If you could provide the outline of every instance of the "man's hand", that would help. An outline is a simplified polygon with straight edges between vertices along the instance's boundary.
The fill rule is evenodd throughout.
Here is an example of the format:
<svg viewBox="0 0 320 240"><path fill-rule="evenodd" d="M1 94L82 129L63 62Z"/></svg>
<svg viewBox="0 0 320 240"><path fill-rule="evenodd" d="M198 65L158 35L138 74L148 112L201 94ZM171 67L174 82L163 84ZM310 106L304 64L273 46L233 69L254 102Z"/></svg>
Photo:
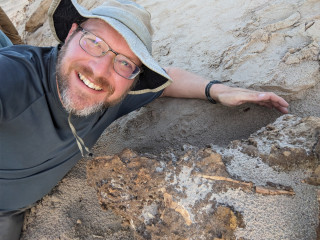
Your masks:
<svg viewBox="0 0 320 240"><path fill-rule="evenodd" d="M215 84L210 88L210 93L211 97L222 104L226 106L230 106L231 107L240 105L246 103L253 103L270 108L274 108L283 113L288 113L288 108L289 104L282 98L272 92L260 92L241 88L237 88L231 87L221 84Z"/></svg>
<svg viewBox="0 0 320 240"><path fill-rule="evenodd" d="M274 93L270 92L261 92L240 88L230 87L223 84L213 84L210 89L210 96L215 100L226 106L237 106L246 103L255 103L259 105L265 106L269 108L274 108L283 113L288 113L288 108L289 104L282 98ZM207 100L205 93L206 86L209 82L209 80L197 75L179 68L171 68L166 68L168 75L173 79L173 83L165 89L162 95L163 96L179 98L189 98L202 99Z"/></svg>

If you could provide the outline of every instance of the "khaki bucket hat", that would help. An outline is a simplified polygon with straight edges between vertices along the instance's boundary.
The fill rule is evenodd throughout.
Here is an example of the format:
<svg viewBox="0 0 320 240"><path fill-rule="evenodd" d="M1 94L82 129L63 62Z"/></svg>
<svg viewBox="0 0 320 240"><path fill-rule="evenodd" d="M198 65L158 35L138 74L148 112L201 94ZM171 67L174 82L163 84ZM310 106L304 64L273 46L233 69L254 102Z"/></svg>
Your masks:
<svg viewBox="0 0 320 240"><path fill-rule="evenodd" d="M141 94L149 92L156 92L161 90L168 86L172 81L162 67L156 62L152 56L152 27L150 21L151 17L149 12L139 5L134 2L127 0L107 0L97 7L90 10L83 7L75 0L53 0L48 12L50 27L55 37L60 43L64 42L73 23L77 23L85 19L94 18L103 20L116 30L126 41L133 52L140 60L143 64L143 71L139 76L139 78L134 88L128 94Z"/></svg>

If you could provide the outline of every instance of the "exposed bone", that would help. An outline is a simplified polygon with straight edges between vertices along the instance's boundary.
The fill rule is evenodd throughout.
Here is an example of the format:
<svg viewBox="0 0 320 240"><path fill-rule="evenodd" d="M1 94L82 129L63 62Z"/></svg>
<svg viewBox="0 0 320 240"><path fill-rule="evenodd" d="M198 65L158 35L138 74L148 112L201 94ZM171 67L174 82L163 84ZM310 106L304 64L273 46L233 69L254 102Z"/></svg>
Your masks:
<svg viewBox="0 0 320 240"><path fill-rule="evenodd" d="M214 176L202 175L198 175L201 177L211 180L220 181L224 181L229 182L236 183L243 187L243 186L251 188L253 192L258 193L265 195L295 195L295 194L291 187L285 187L291 190L286 190L278 189L274 187L270 187L256 186L251 182L247 182L235 180L230 178L219 176Z"/></svg>

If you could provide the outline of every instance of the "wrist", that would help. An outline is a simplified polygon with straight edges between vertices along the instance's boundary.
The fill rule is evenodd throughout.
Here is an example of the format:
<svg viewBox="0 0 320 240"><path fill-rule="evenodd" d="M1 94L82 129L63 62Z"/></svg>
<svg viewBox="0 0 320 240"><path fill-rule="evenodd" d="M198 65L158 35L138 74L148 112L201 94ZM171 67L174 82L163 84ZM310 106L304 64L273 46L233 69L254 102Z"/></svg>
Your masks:
<svg viewBox="0 0 320 240"><path fill-rule="evenodd" d="M209 82L206 86L205 90L205 94L207 98L207 100L214 104L218 103L217 102L217 100L210 91L213 85L218 84L223 84L219 81L217 80L213 80Z"/></svg>

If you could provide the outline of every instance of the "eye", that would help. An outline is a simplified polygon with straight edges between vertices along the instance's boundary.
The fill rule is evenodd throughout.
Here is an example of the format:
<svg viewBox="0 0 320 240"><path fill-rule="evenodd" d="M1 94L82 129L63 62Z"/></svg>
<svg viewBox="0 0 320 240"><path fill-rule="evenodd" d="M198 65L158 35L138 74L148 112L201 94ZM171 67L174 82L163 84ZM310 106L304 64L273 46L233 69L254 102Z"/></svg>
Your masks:
<svg viewBox="0 0 320 240"><path fill-rule="evenodd" d="M120 65L119 67L124 70L125 68L126 70L127 71L133 71L134 67L133 63L130 62L125 60L119 60L118 63Z"/></svg>
<svg viewBox="0 0 320 240"><path fill-rule="evenodd" d="M100 47L101 49L101 44L100 43L102 40L96 37L97 38L90 38L88 37L87 39L91 45L94 45L96 47Z"/></svg>
<svg viewBox="0 0 320 240"><path fill-rule="evenodd" d="M121 60L120 63L122 66L131 67L131 64L128 62L124 60Z"/></svg>

